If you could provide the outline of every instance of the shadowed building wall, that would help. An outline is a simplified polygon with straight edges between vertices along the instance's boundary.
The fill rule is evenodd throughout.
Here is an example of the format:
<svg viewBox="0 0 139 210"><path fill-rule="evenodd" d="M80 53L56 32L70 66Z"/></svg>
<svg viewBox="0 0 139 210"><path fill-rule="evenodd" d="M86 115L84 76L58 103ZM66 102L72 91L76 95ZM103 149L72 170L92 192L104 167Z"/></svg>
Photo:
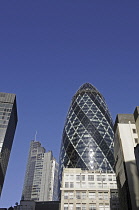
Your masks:
<svg viewBox="0 0 139 210"><path fill-rule="evenodd" d="M17 123L17 111L16 102L16 98L15 94L5 93L0 93L0 195L2 190L2 189L6 172L10 154L12 146L14 136Z"/></svg>

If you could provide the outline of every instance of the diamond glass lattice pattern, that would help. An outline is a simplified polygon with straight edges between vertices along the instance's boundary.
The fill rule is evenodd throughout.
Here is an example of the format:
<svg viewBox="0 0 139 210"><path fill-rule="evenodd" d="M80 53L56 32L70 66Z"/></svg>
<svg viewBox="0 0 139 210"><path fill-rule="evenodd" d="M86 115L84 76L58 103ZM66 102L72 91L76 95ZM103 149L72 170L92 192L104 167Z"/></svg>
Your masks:
<svg viewBox="0 0 139 210"><path fill-rule="evenodd" d="M113 154L113 122L104 99L102 95L98 91L95 87L90 84L86 83L77 91L73 98L67 117L63 133L63 137L62 141L60 157L60 169L62 173L63 167L69 167L86 169L95 170L100 170L104 172L108 171L113 172L114 159Z"/></svg>

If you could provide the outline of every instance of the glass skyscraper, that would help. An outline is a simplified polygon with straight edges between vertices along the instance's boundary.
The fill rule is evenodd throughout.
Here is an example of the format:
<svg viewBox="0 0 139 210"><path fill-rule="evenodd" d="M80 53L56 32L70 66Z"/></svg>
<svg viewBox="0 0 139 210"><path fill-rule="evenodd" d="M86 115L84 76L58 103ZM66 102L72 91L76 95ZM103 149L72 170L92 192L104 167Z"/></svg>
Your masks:
<svg viewBox="0 0 139 210"><path fill-rule="evenodd" d="M15 94L5 93L0 93L0 195L2 190L7 167L11 150L12 145L15 131L17 122L17 111L16 102L16 98Z"/></svg>
<svg viewBox="0 0 139 210"><path fill-rule="evenodd" d="M22 200L46 201L54 201L58 199L58 164L53 156L52 152L50 151L46 152L45 148L41 146L41 143L37 141L31 141L28 160L26 170L24 185L22 195Z"/></svg>
<svg viewBox="0 0 139 210"><path fill-rule="evenodd" d="M101 94L93 85L87 83L82 85L73 97L67 116L64 128L60 154L60 178L64 167L73 168L80 168L90 170L98 170L104 172L113 172L114 161L113 150L113 139L114 135L113 130L113 123L107 106L105 100Z"/></svg>

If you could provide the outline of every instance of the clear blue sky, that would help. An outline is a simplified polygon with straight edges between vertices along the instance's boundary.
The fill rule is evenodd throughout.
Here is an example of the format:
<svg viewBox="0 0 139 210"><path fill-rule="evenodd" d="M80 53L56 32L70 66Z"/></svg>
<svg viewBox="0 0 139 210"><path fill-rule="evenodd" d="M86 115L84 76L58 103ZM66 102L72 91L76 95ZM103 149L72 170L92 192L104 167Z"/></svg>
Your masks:
<svg viewBox="0 0 139 210"><path fill-rule="evenodd" d="M47 151L52 150L55 157L58 160L62 134L65 119L72 97L80 86L85 82L89 82L95 86L104 96L114 120L117 113L133 113L135 107L139 105L138 91L139 89L139 1L117 0L59 0L61 1L53 0L2 0L0 3L0 92L8 92L17 94L18 117L19 119L6 176L0 203L0 207L8 207L20 201L23 184L30 142L34 138L36 130L38 131L37 140L40 141Z"/></svg>

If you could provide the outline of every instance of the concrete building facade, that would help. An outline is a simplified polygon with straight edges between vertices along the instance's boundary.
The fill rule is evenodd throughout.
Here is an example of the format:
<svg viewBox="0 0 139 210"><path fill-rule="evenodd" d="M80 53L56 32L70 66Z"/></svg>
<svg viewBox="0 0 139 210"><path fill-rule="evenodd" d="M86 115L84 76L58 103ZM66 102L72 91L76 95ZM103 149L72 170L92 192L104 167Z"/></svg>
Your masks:
<svg viewBox="0 0 139 210"><path fill-rule="evenodd" d="M99 171L83 170L82 170L78 168L65 168L63 172L62 180L61 193L61 210L114 210L119 209L118 196L116 178L115 174L111 173L104 173Z"/></svg>
<svg viewBox="0 0 139 210"><path fill-rule="evenodd" d="M6 172L9 159L13 141L14 136L17 123L17 113L16 98L15 94L7 93L0 93L0 196L1 194L1 193L3 185Z"/></svg>
<svg viewBox="0 0 139 210"><path fill-rule="evenodd" d="M139 157L138 153L139 135L139 107L136 107L134 114L118 114L115 123L115 131L114 146L115 168L117 179L119 194L120 208L125 210L129 209L131 210L135 210L139 209L139 176L138 169Z"/></svg>

